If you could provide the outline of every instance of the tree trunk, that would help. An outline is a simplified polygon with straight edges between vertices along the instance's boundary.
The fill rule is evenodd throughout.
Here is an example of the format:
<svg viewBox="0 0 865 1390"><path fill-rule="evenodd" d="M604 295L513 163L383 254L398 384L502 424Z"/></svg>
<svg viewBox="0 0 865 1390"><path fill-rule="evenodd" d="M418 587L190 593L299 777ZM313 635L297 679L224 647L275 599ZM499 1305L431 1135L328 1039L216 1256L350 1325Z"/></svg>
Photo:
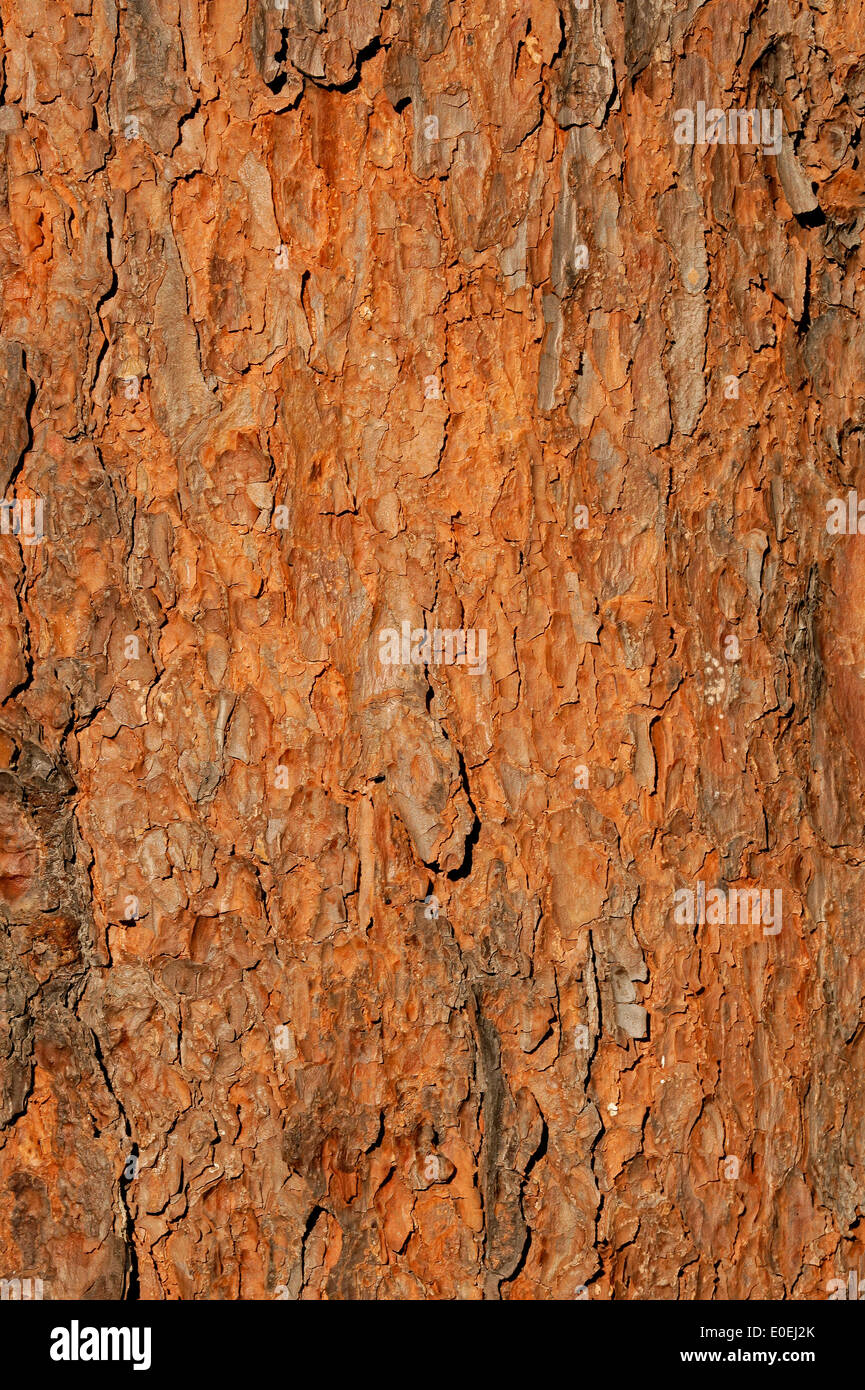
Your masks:
<svg viewBox="0 0 865 1390"><path fill-rule="evenodd" d="M863 6L777 1L450 0L128 0L2 0L4 106L0 110L2 541L0 660L0 1055L0 1277L43 1280L46 1298L171 1299L817 1299L863 1263L865 599L863 424Z"/></svg>

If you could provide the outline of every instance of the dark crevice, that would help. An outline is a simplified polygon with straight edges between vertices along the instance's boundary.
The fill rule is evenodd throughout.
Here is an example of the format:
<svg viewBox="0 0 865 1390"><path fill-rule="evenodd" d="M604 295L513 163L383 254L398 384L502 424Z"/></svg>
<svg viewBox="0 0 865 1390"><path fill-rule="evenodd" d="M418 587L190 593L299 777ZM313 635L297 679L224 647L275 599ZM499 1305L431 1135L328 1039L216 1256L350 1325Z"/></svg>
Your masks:
<svg viewBox="0 0 865 1390"><path fill-rule="evenodd" d="M826 225L827 219L821 208L817 207L809 211L794 214L797 223L804 228L813 228Z"/></svg>
<svg viewBox="0 0 865 1390"><path fill-rule="evenodd" d="M474 848L478 842L482 827L479 819L475 813L473 825L471 830L466 838L463 863L455 869L447 872L447 878L454 882L469 877L472 870Z"/></svg>
<svg viewBox="0 0 865 1390"><path fill-rule="evenodd" d="M134 1241L134 1223L129 1208L123 1177L121 1177L119 1188L120 1202L125 1216L123 1286L122 1301L140 1301L140 1283L137 1256ZM123 1107L113 1088L104 1060L98 1036L91 1028L89 1032L93 1042L94 1055L105 1084L117 1107L130 1145L130 1154L137 1156L138 1149L132 1140L132 1135L130 1123ZM127 1158L123 1158L125 1167Z"/></svg>
<svg viewBox="0 0 865 1390"><path fill-rule="evenodd" d="M797 325L797 332L803 336L807 334L811 326L811 264L810 259L806 266L805 281L804 285L802 314Z"/></svg>
<svg viewBox="0 0 865 1390"><path fill-rule="evenodd" d="M25 460L33 445L34 435L33 431L32 418L36 397L36 385L28 370L27 353L21 346L21 369L29 384L23 411L23 421L26 432L26 439L17 460L12 469L6 485L7 493L13 487L22 468Z"/></svg>
<svg viewBox="0 0 865 1390"><path fill-rule="evenodd" d="M280 73L273 79L265 84L274 95L279 95L287 83L288 77L287 73Z"/></svg>
<svg viewBox="0 0 865 1390"><path fill-rule="evenodd" d="M538 1147L529 1159L522 1177L520 1192L520 1212L526 1227L526 1235L523 1247L516 1265L511 1274L501 1281L501 1287L516 1280L524 1270L532 1243L532 1231L528 1223L525 1219L524 1202L525 1187L536 1164L546 1155L548 1147L549 1131L545 1120L542 1115L542 1133Z"/></svg>
<svg viewBox="0 0 865 1390"><path fill-rule="evenodd" d="M480 1185L484 1217L484 1264L491 1278L496 1278L487 1261L496 1243L497 1227L495 1213L496 1184L504 1142L502 1119L505 1095L505 1083L501 1068L501 1043L494 1025L483 1017L478 989L473 987L471 992L476 1039L480 1063L480 1080L482 1095L483 1134L479 1168Z"/></svg>
<svg viewBox="0 0 865 1390"><path fill-rule="evenodd" d="M325 1214L325 1208L317 1204L311 1210L301 1237L301 1281L300 1292L302 1291L306 1278L305 1262L306 1258L306 1248L307 1242L320 1216Z"/></svg>
<svg viewBox="0 0 865 1390"><path fill-rule="evenodd" d="M455 881L467 878L472 871L473 855L474 848L478 842L482 826L474 803L471 795L465 762L462 752L457 752L461 779L469 806L474 817L472 827L465 841L463 861L461 865L447 873L448 880Z"/></svg>
<svg viewBox="0 0 865 1390"><path fill-rule="evenodd" d="M379 1118L380 1120L378 1133L372 1144L363 1151L368 1154L381 1147L385 1133L385 1113L381 1109Z"/></svg>
<svg viewBox="0 0 865 1390"><path fill-rule="evenodd" d="M340 93L348 93L354 91L359 87L362 75L362 70L365 63L376 55L382 48L381 37L377 35L363 48L357 51L355 62L355 70L351 78L342 83L331 83L318 81L318 85Z"/></svg>
<svg viewBox="0 0 865 1390"><path fill-rule="evenodd" d="M280 29L280 44L273 56L273 62L282 69L288 60L288 28L284 23ZM280 94L289 79L287 71L282 71L269 81L264 82L268 89L275 95Z"/></svg>
<svg viewBox="0 0 865 1390"><path fill-rule="evenodd" d="M183 138L183 130L186 124L194 118L201 108L201 100L197 97L193 106L179 117L178 122L178 136L170 152L173 156L181 143Z"/></svg>
<svg viewBox="0 0 865 1390"><path fill-rule="evenodd" d="M550 61L549 68L552 71L566 50L568 43L568 36L564 16L561 9L558 14L559 36L559 40L557 48Z"/></svg>

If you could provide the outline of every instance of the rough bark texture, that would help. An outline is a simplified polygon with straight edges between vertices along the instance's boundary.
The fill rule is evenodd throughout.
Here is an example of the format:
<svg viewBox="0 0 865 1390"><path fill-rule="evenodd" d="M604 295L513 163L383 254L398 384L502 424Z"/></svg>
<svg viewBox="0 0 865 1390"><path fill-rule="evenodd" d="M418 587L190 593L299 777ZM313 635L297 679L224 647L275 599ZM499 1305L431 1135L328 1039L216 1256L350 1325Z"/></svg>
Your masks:
<svg viewBox="0 0 865 1390"><path fill-rule="evenodd" d="M2 496L45 503L43 540L7 530L0 540L0 894L0 1277L42 1277L48 1298L241 1299L818 1298L863 1261L865 1068L863 899L865 736L865 538L827 531L827 503L865 486L861 123L865 109L865 7L801 0L589 0L258 0L3 0L0 190ZM440 661L383 666L380 633L403 623L488 634L486 671ZM676 143L674 112L698 106L783 113L783 145ZM675 893L700 886L783 892L783 925L677 920Z"/></svg>

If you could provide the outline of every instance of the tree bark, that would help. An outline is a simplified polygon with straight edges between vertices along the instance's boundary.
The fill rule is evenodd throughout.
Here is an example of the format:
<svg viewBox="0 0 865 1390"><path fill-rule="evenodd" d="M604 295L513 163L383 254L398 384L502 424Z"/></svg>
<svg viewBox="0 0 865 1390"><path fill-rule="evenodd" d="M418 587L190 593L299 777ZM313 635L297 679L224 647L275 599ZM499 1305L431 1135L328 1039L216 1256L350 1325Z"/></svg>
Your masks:
<svg viewBox="0 0 865 1390"><path fill-rule="evenodd" d="M178 0L3 0L0 188L2 489L0 756L0 1277L41 1278L51 1299L819 1299L863 1262L865 1076L862 781L865 764L863 365L865 14L862 4L578 0Z"/></svg>

